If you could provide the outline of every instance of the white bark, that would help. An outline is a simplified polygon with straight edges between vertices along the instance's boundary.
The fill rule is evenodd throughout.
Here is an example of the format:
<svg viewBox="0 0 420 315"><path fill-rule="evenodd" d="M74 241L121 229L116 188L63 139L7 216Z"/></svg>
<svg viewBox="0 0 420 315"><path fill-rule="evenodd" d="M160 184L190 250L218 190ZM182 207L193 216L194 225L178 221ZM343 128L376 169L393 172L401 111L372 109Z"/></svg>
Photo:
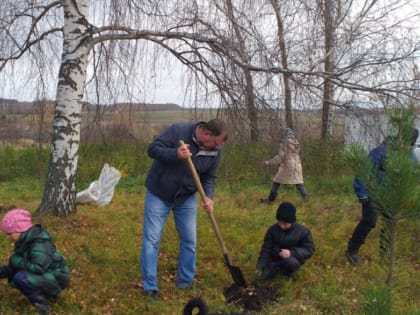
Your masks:
<svg viewBox="0 0 420 315"><path fill-rule="evenodd" d="M89 5L89 0L63 0L64 25L63 32L63 47L62 62L59 73L53 130L52 145L46 184L42 204L38 210L40 214L51 213L60 216L65 216L76 211L76 204L75 200L77 192L76 181L78 166L78 159L80 140L80 133L81 113L88 56L91 46L87 20Z"/></svg>

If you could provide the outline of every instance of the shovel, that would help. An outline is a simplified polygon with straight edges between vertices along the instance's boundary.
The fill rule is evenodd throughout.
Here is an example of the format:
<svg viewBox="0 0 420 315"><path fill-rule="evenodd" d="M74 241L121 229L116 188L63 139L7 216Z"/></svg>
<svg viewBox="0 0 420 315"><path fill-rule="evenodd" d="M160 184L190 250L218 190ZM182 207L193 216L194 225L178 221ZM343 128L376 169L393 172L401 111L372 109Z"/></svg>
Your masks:
<svg viewBox="0 0 420 315"><path fill-rule="evenodd" d="M216 221L212 212L207 212L211 222L214 232L216 233L219 244L222 250L225 262L229 270L235 284L240 287L246 287L246 282L242 273L241 269L238 267L233 265L231 260L229 256L221 234ZM190 170L202 200L206 200L206 196L200 180L194 165L190 157L187 160L188 167ZM183 139L179 141L180 146L184 144Z"/></svg>

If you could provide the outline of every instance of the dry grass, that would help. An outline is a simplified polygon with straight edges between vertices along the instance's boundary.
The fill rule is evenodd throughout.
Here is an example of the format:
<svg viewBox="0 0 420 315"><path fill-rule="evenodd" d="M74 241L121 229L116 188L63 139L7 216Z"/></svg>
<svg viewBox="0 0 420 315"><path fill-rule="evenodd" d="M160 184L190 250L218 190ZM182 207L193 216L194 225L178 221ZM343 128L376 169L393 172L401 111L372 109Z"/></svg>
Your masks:
<svg viewBox="0 0 420 315"><path fill-rule="evenodd" d="M54 314L181 314L183 307L190 297L203 296L212 312L242 311L239 307L226 304L223 294L224 289L233 283L223 261L223 257L207 215L202 210L199 215L198 234L198 272L194 289L180 290L175 287L175 276L178 242L172 218L168 221L162 242L159 263L159 280L161 300L154 302L143 297L139 286L141 282L138 261L141 236L144 193L141 185L138 191L130 193L118 188L110 205L100 207L92 205L79 206L77 214L68 218L42 217L33 219L45 225L55 239L57 247L67 258L71 271L71 285L52 306ZM277 302L268 303L259 314L361 314L363 300L363 290L369 282L384 284L386 272L378 254L378 228L370 234L361 254L366 263L361 267L350 266L344 256L346 242L360 214L360 209L352 194L332 192L308 182L311 195L309 202L301 201L295 189L284 189L280 197L295 203L298 208L298 220L311 228L317 249L315 255L301 267L295 280L276 279L271 285L277 289L280 297ZM240 267L248 283L255 280L255 264L266 228L274 222L276 206L259 205L258 200L269 188L265 187L245 187L234 193L222 186L218 187L215 216L234 264ZM398 235L401 241L394 296L395 314L413 314L420 309L418 285L419 247L419 222L403 222ZM42 187L37 186L33 183L0 183L0 195L3 207L13 204L33 210L37 207ZM0 284L0 314L36 314L33 308L17 290L11 289L3 279ZM12 248L5 238L0 237L1 263L5 264Z"/></svg>

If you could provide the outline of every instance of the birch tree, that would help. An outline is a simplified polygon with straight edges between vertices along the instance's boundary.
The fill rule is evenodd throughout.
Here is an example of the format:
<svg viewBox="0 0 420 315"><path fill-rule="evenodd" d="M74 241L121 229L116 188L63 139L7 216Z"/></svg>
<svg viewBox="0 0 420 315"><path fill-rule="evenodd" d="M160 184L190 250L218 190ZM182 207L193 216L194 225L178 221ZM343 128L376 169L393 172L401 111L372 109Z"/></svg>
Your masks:
<svg viewBox="0 0 420 315"><path fill-rule="evenodd" d="M148 40L167 48L169 47L163 40L173 38L205 42L209 40L206 36L201 36L196 34L171 31L147 30L141 30L127 26L133 21L128 18L120 24L112 24L101 26L94 26L88 19L92 1L86 0L63 0L51 2L43 1L12 1L4 3L7 12L1 33L10 44L3 51L1 67L4 67L7 63L19 58L26 53L30 53L40 44L44 41L62 39L62 53L58 78L50 156L44 193L41 204L37 210L40 215L51 213L58 216L66 216L77 211L75 201L77 190L76 183L80 142L80 134L81 112L84 96L86 75L89 57L93 47L105 42L118 40L125 41ZM111 1L106 3L98 3L100 10L124 8L138 12L145 12L149 8L145 7L139 8L135 2L128 1L124 3ZM155 11L150 11L150 15L160 13ZM166 8L170 8L168 3ZM18 25L18 29L13 28Z"/></svg>
<svg viewBox="0 0 420 315"><path fill-rule="evenodd" d="M72 1L62 1L62 9L65 17L63 31L63 48L62 61L59 72L59 79L57 87L57 93L51 147L51 151L43 200L38 210L41 215L50 212L60 216L66 216L75 211L75 199L77 191L76 185L80 140L80 133L81 111L84 92L84 86L89 52L93 43L89 29L89 24L86 18L89 14L89 6L87 1L79 1L79 3Z"/></svg>

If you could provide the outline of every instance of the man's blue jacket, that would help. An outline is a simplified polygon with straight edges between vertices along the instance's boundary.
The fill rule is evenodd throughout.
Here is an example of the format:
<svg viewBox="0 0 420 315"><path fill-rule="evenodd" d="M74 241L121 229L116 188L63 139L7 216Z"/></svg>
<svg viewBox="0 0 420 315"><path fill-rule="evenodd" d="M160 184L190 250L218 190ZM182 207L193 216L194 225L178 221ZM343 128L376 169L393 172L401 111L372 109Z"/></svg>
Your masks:
<svg viewBox="0 0 420 315"><path fill-rule="evenodd" d="M179 123L171 125L150 144L148 148L148 155L154 160L147 176L145 184L147 188L150 192L164 201L179 205L198 190L194 182L193 176L188 168L186 160L177 160L177 149L181 140L190 145L189 148L192 154L192 160L199 176L205 193L210 198L214 198L214 188L217 168L221 157L221 146L213 150L209 150L201 148L195 136L195 132L198 126L204 122L196 123Z"/></svg>

